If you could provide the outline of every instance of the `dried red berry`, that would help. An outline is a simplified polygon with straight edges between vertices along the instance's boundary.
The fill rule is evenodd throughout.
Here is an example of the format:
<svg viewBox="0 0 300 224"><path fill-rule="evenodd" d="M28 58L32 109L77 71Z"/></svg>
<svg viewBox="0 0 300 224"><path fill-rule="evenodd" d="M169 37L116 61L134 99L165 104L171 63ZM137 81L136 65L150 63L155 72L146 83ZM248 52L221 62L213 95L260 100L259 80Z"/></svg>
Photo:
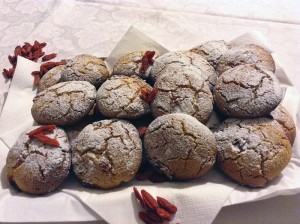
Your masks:
<svg viewBox="0 0 300 224"><path fill-rule="evenodd" d="M155 224L148 215L144 212L139 212L139 218L147 224Z"/></svg>
<svg viewBox="0 0 300 224"><path fill-rule="evenodd" d="M48 61L56 57L58 55L54 53L51 54L49 54L42 57L42 61Z"/></svg>
<svg viewBox="0 0 300 224"><path fill-rule="evenodd" d="M141 190L141 192L143 199L145 203L148 208L155 211L158 206L158 204L156 200L154 199L152 195L145 190L143 190L145 189Z"/></svg>
<svg viewBox="0 0 300 224"><path fill-rule="evenodd" d="M135 186L134 188L133 186L133 189L135 196L139 201L142 207L145 208L145 204L143 199L140 193Z"/></svg>
<svg viewBox="0 0 300 224"><path fill-rule="evenodd" d="M170 215L167 211L163 209L158 207L159 208L155 208L157 209L155 210L158 215L163 219L169 221L171 220Z"/></svg>
<svg viewBox="0 0 300 224"><path fill-rule="evenodd" d="M153 58L155 54L155 51L146 51L141 60L142 64L140 70L141 73L145 73L149 67L149 63L151 64L155 63L154 62Z"/></svg>
<svg viewBox="0 0 300 224"><path fill-rule="evenodd" d="M56 127L56 125L46 125L39 127L33 130L26 134L30 137L28 138L32 138L36 135L42 133L44 134L49 133L53 133L53 132Z"/></svg>
<svg viewBox="0 0 300 224"><path fill-rule="evenodd" d="M161 207L167 211L171 214L175 214L177 211L177 207L164 198L157 196L157 201L160 207Z"/></svg>
<svg viewBox="0 0 300 224"><path fill-rule="evenodd" d="M155 98L157 93L158 93L158 88L156 87L154 88L152 89L154 90L151 90L147 88L142 88L141 91L141 98L146 102L149 104L153 102Z"/></svg>
<svg viewBox="0 0 300 224"><path fill-rule="evenodd" d="M43 143L48 145L56 147L60 146L59 142L55 139L53 139L49 137L44 134L41 133L39 134L34 135L34 138L37 139Z"/></svg>

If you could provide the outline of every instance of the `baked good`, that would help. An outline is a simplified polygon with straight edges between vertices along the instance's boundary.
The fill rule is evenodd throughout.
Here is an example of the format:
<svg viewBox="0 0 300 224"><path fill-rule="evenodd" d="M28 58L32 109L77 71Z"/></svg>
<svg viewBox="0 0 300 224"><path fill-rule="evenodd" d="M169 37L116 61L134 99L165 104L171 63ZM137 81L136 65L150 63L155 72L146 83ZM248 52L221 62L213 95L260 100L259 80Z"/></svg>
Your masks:
<svg viewBox="0 0 300 224"><path fill-rule="evenodd" d="M180 113L174 113L161 116L155 119L148 127L144 139L144 145L149 162L156 170L164 175L171 180L191 180L202 176L208 172L213 166L215 162L216 152L216 141L212 132L204 125L195 118L189 115Z"/></svg>
<svg viewBox="0 0 300 224"><path fill-rule="evenodd" d="M243 185L251 187L263 187L278 176L287 165L291 157L291 146L281 126L274 120L266 118L260 118L256 119L227 119L220 125L214 134L217 141L217 162L223 172L236 182Z"/></svg>
<svg viewBox="0 0 300 224"><path fill-rule="evenodd" d="M60 82L61 80L61 75L62 71L65 67L65 65L61 65L57 66L48 71L41 79L39 82L38 87L38 93L43 91L51 86L52 86Z"/></svg>
<svg viewBox="0 0 300 224"><path fill-rule="evenodd" d="M270 53L268 52L263 48L257 45L251 44L247 45L244 45L234 46L223 54L218 61L218 64L216 68L218 74L221 74L227 70L234 67L239 65L250 64L254 64L259 68L265 70L272 71L270 72L275 72L275 64L273 59Z"/></svg>
<svg viewBox="0 0 300 224"><path fill-rule="evenodd" d="M96 90L94 86L87 82L83 81L72 81L68 82L64 82L56 84L41 92L34 97L33 101L33 105L31 111L33 117L35 121L41 124L71 125L78 122L86 116L94 105L96 96Z"/></svg>
<svg viewBox="0 0 300 224"><path fill-rule="evenodd" d="M217 75L214 69L204 58L197 54L193 52L187 51L176 51L174 52L169 52L163 55L156 59L151 69L150 78L155 82L160 75L167 74L171 74L175 72L182 71L187 71L189 70L194 73L203 78L208 84L212 90L216 82Z"/></svg>
<svg viewBox="0 0 300 224"><path fill-rule="evenodd" d="M286 109L280 104L277 108L270 113L270 116L274 119L281 125L285 132L285 133L289 140L292 146L294 143L294 142L296 135L296 127L292 117Z"/></svg>
<svg viewBox="0 0 300 224"><path fill-rule="evenodd" d="M137 77L119 76L114 76L108 80L98 89L97 94L96 100L98 108L101 114L106 117L111 118L121 118L134 119L139 118L145 115L150 113L150 109L148 104L140 97L142 88L153 90L151 86L141 79Z"/></svg>
<svg viewBox="0 0 300 224"><path fill-rule="evenodd" d="M137 130L130 122L123 120L114 119L110 120L104 120L96 122L85 127L80 133L73 144L72 149L72 161L73 169L78 178L84 183L95 187L99 187L105 189L109 189L117 186L124 182L130 181L139 169L142 157L142 144Z"/></svg>
<svg viewBox="0 0 300 224"><path fill-rule="evenodd" d="M6 161L7 178L12 185L14 185L22 191L30 194L39 195L50 192L59 187L60 184L65 180L68 175L71 164L71 156L70 145L66 133L60 128L55 128L53 132L45 135L51 138L54 138L58 141L60 146L56 147L45 144L34 138L29 138L28 133L39 127L35 126L28 129L22 134L19 137L15 144L8 153Z"/></svg>
<svg viewBox="0 0 300 224"><path fill-rule="evenodd" d="M83 55L78 55L76 56L72 59L68 61L64 70L62 71L61 78L62 81L86 81L90 83L96 87L97 88L109 77L109 73L103 60L94 56L85 54L81 54Z"/></svg>
<svg viewBox="0 0 300 224"><path fill-rule="evenodd" d="M171 113L185 113L193 116L199 120L200 122L205 123L209 118L212 112L213 108L213 99L212 94L207 83L199 76L193 73L189 70L185 71L175 71L172 73L163 75L158 78L154 86L158 88L158 91L154 100L151 105L151 111L153 116L156 117Z"/></svg>
<svg viewBox="0 0 300 224"><path fill-rule="evenodd" d="M216 107L224 115L230 117L241 117L245 118L258 117L267 115L279 105L283 97L283 93L278 80L273 73L265 70L262 70L255 65L241 65L230 69L223 73L218 79L213 93Z"/></svg>
<svg viewBox="0 0 300 224"><path fill-rule="evenodd" d="M209 64L213 66L216 69L218 62L219 58L229 49L231 48L231 46L223 40L218 40L220 41L209 41L202 44L190 50L191 51L200 55L209 62Z"/></svg>
<svg viewBox="0 0 300 224"><path fill-rule="evenodd" d="M129 76L137 76L143 79L147 79L149 76L152 64L148 62L148 68L144 73L141 69L142 65L142 59L146 52L147 51L135 51L128 54L126 54L119 58L113 69L112 76L116 75ZM157 60L155 59L159 57L156 53L153 58L153 60Z"/></svg>

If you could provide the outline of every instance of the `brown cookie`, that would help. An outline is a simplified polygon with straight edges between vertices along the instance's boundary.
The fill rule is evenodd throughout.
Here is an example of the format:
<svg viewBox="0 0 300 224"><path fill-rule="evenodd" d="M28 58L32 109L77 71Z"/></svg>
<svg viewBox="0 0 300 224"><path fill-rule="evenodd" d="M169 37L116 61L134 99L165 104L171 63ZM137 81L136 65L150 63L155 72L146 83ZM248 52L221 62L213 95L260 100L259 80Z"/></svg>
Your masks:
<svg viewBox="0 0 300 224"><path fill-rule="evenodd" d="M283 93L278 80L273 73L265 70L262 70L254 65L241 65L225 71L218 79L213 93L216 107L224 115L228 117L238 117L249 118L267 115L279 105L283 97Z"/></svg>
<svg viewBox="0 0 300 224"><path fill-rule="evenodd" d="M270 113L270 116L278 122L283 128L285 132L285 133L289 140L292 146L294 143L294 142L296 135L296 127L292 117L286 109L281 105L280 104L277 108Z"/></svg>
<svg viewBox="0 0 300 224"><path fill-rule="evenodd" d="M65 65L60 65L58 66L57 66L48 71L41 79L39 82L38 87L38 93L43 91L48 88L60 82L61 80L61 75L62 71L65 67Z"/></svg>
<svg viewBox="0 0 300 224"><path fill-rule="evenodd" d="M227 119L221 124L214 134L217 141L217 160L220 167L225 174L240 184L251 187L263 187L278 176L287 165L291 157L291 146L280 124L272 119L262 118L257 119Z"/></svg>
<svg viewBox="0 0 300 224"><path fill-rule="evenodd" d="M172 180L188 180L200 177L207 173L213 166L215 162L216 152L216 141L212 132L195 118L187 114L175 113L161 116L155 119L148 127L144 139L144 145L146 150L146 154L150 164L159 172L163 174L168 178Z"/></svg>
<svg viewBox="0 0 300 224"><path fill-rule="evenodd" d="M152 64L148 62L148 68L144 73L141 69L142 63L142 59L146 52L147 51L136 51L131 53L124 55L118 59L118 60L113 69L112 75L115 75L120 76L118 75L127 76L137 76L143 79L147 79L149 76ZM153 58L155 61L158 56L156 53Z"/></svg>
<svg viewBox="0 0 300 224"><path fill-rule="evenodd" d="M111 120L103 120L86 126L80 133L73 144L72 149L72 159L73 169L78 178L84 183L93 186L105 189L109 189L117 186L124 182L130 181L139 169L142 157L142 144L138 132L134 126L128 122L129 121L113 119Z"/></svg>
<svg viewBox="0 0 300 224"><path fill-rule="evenodd" d="M145 115L150 113L150 109L148 104L140 97L141 93L141 89L144 88L152 90L151 86L141 79L137 77L115 76L108 80L99 88L97 92L97 96L96 100L98 108L101 114L106 117L113 118L121 118L134 119L139 118Z"/></svg>
<svg viewBox="0 0 300 224"><path fill-rule="evenodd" d="M220 41L209 41L204 43L199 46L195 47L196 48L191 49L191 51L200 55L209 62L209 64L213 66L216 69L218 62L219 58L229 49L231 48L231 46L223 40L218 40Z"/></svg>
<svg viewBox="0 0 300 224"><path fill-rule="evenodd" d="M81 55L75 56L74 58L68 61L64 70L62 71L61 78L62 81L86 81L90 83L96 87L97 88L109 77L109 73L103 60L94 56L90 55L83 54Z"/></svg>
<svg viewBox="0 0 300 224"><path fill-rule="evenodd" d="M273 72L275 72L275 64L271 54L261 47L253 44L249 44L251 45L243 45L235 46L230 49L223 54L218 61L217 70L218 74L221 74L227 70L237 66L239 65L250 64L254 64L261 69L266 70Z"/></svg>
<svg viewBox="0 0 300 224"><path fill-rule="evenodd" d="M38 195L50 192L57 188L65 179L68 175L71 164L71 156L70 145L66 134L61 128L55 128L53 133L46 134L49 138L54 138L59 142L60 146L56 147L47 145L34 138L30 139L28 135L29 132L39 127L39 125L28 129L22 134L20 136L15 144L8 153L6 163L8 181L17 187L22 191L31 194Z"/></svg>
<svg viewBox="0 0 300 224"><path fill-rule="evenodd" d="M212 90L216 82L217 75L214 69L204 58L197 54L193 52L187 51L176 51L174 52L169 52L163 55L156 59L151 69L151 73L150 75L151 79L155 82L158 78L160 76L164 74L171 74L175 72L183 71L187 71L189 70L204 79Z"/></svg>
<svg viewBox="0 0 300 224"><path fill-rule="evenodd" d="M191 115L199 120L200 122L205 123L209 118L212 112L213 108L213 99L212 94L207 83L199 76L193 73L188 71L181 71L163 75L158 78L154 86L158 88L158 92L154 100L151 105L151 111L153 116L156 117L171 113L185 113Z"/></svg>
<svg viewBox="0 0 300 224"><path fill-rule="evenodd" d="M94 86L87 82L83 81L71 81L69 82L64 82L56 84L52 86L40 93L35 96L33 100L33 105L31 111L33 117L35 121L41 124L71 125L78 122L86 116L94 105L96 96L96 90Z"/></svg>

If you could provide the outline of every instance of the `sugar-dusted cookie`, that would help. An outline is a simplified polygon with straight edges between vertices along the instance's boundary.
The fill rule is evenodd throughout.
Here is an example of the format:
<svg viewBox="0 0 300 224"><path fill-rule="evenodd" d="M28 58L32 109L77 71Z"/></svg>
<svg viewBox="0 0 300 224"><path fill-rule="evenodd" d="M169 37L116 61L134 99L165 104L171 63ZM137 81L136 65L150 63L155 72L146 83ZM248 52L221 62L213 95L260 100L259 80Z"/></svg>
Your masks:
<svg viewBox="0 0 300 224"><path fill-rule="evenodd" d="M113 119L111 120L104 120L96 122L85 127L80 133L74 142L72 148L72 161L73 169L78 178L84 183L95 187L99 187L105 189L109 189L117 186L124 182L130 181L139 169L142 158L142 144L137 130L132 124L124 120Z"/></svg>
<svg viewBox="0 0 300 224"><path fill-rule="evenodd" d="M38 87L38 93L43 91L51 86L52 86L60 82L61 80L61 75L62 71L65 67L65 65L61 65L57 66L48 71L41 79L39 82Z"/></svg>
<svg viewBox="0 0 300 224"><path fill-rule="evenodd" d="M136 51L125 55L119 58L113 69L112 75L133 76L137 76L143 79L147 79L149 76L152 65L152 61L155 61L158 56L154 51L154 56L150 58L150 62L148 58L147 58L146 62L147 64L145 72L142 67L142 59L145 55L147 51Z"/></svg>
<svg viewBox="0 0 300 224"><path fill-rule="evenodd" d="M217 67L218 61L221 56L229 49L231 48L231 46L223 40L218 40L220 41L209 41L204 43L199 46L195 47L196 48L191 49L191 51L200 55L204 58L215 68Z"/></svg>
<svg viewBox="0 0 300 224"><path fill-rule="evenodd" d="M176 51L174 52L169 52L163 55L156 59L151 69L151 73L150 75L151 79L155 82L158 78L160 76L164 74L171 74L175 72L182 71L187 71L189 70L204 79L212 90L216 82L217 75L214 69L204 58L197 54L193 52L189 51Z"/></svg>
<svg viewBox="0 0 300 224"><path fill-rule="evenodd" d="M285 133L289 140L292 146L296 137L296 127L292 117L286 109L280 104L277 108L270 113L270 116L278 122L283 128L285 132Z"/></svg>
<svg viewBox="0 0 300 224"><path fill-rule="evenodd" d="M65 70L64 68L61 75L61 80L64 81L86 81L90 83L96 87L97 88L109 77L109 73L103 60L94 56L85 54L81 54L83 55L78 55L73 58L74 59L69 60L65 66Z"/></svg>
<svg viewBox="0 0 300 224"><path fill-rule="evenodd" d="M70 81L56 84L41 92L34 97L33 101L33 105L31 111L33 117L35 121L41 124L71 125L78 122L86 116L94 105L96 96L96 90L94 86L89 83L85 81Z"/></svg>
<svg viewBox="0 0 300 224"><path fill-rule="evenodd" d="M159 89L155 98L151 105L151 111L153 116L156 117L171 113L185 113L193 116L203 123L207 121L211 115L213 108L213 99L212 94L207 83L199 76L195 74L189 70L185 71L175 71L172 73L163 75L158 78L154 86Z"/></svg>
<svg viewBox="0 0 300 224"><path fill-rule="evenodd" d="M265 50L265 49L257 45L251 44L247 45L243 45L235 46L230 49L223 54L218 61L218 64L216 69L219 75L220 74L221 74L227 70L234 67L239 65L250 64L254 64L261 69L266 70L273 72L275 72L275 64L273 59L270 53Z"/></svg>
<svg viewBox="0 0 300 224"><path fill-rule="evenodd" d="M97 96L96 100L98 108L101 114L106 117L113 118L121 118L134 119L139 118L145 115L150 113L150 109L148 104L140 97L141 93L141 89L145 88L146 89L152 90L151 86L141 79L137 77L119 76L114 76L108 80L99 88L97 92Z"/></svg>
<svg viewBox="0 0 300 224"><path fill-rule="evenodd" d="M241 65L225 71L218 79L213 93L216 107L224 115L228 117L241 117L246 118L257 117L267 115L279 105L283 97L283 92L278 80L272 72L264 70L262 70L255 65Z"/></svg>
<svg viewBox="0 0 300 224"><path fill-rule="evenodd" d="M41 126L36 126L28 129L22 134L20 136L15 144L8 153L6 163L8 181L17 187L22 191L30 194L39 195L50 192L57 188L65 179L68 175L71 164L71 156L70 145L66 133L60 128L55 128L52 133L45 134L47 137L58 140L59 146L53 146L45 144L36 138L29 138L28 133Z"/></svg>
<svg viewBox="0 0 300 224"><path fill-rule="evenodd" d="M144 139L144 146L146 150L146 154L150 164L159 172L163 174L168 178L172 180L191 180L202 176L208 172L214 165L216 156L216 141L212 132L204 125L195 118L189 115L180 113L174 113L161 116L155 119L148 127Z"/></svg>
<svg viewBox="0 0 300 224"><path fill-rule="evenodd" d="M257 119L227 119L220 125L214 134L217 141L217 161L222 171L232 179L240 184L251 187L263 187L278 176L287 165L291 157L291 145L280 124L274 120L266 118L259 118Z"/></svg>

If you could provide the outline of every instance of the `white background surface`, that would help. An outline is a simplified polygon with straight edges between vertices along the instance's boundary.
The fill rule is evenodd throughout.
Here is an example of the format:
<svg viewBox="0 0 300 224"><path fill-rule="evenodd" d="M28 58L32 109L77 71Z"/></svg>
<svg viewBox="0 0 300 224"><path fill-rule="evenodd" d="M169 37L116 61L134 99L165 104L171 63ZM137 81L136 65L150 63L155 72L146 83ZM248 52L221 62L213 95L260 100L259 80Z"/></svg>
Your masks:
<svg viewBox="0 0 300 224"><path fill-rule="evenodd" d="M145 33L170 50L181 49L188 49L207 40L230 40L250 30L257 30L264 34L273 49L276 53L283 67L290 76L294 84L300 89L300 68L299 64L300 54L300 2L296 0L292 1L250 1L176 1L146 1L128 0L124 1L112 0L102 0L85 2L77 1L46 1L38 0L8 1L0 0L0 70L9 66L7 56L12 53L15 46L27 41L32 43L35 39L48 42L46 53L58 52L60 58L67 58L82 53L89 53L99 56L107 56L111 51L130 25L134 24ZM281 196L262 201L225 207L215 219L214 223L300 223L300 194L291 196ZM1 96L8 90L9 84L1 76L0 83L0 103L4 103ZM72 5L73 11L66 10L65 4ZM99 33L98 29L104 31ZM300 117L298 113L298 122Z"/></svg>

